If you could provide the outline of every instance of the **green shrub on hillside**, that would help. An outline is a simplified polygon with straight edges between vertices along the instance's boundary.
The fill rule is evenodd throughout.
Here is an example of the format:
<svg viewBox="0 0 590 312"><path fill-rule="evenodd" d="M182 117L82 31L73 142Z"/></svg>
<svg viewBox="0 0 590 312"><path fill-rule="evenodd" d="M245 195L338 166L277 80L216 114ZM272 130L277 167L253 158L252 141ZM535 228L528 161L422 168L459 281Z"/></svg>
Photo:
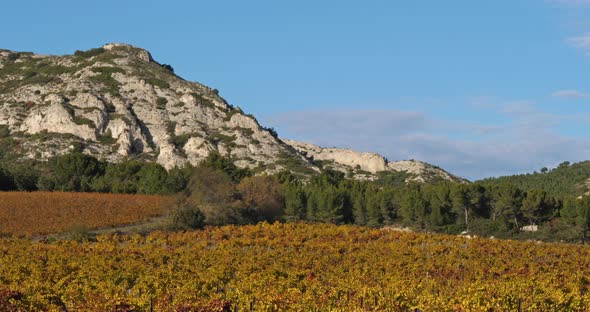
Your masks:
<svg viewBox="0 0 590 312"><path fill-rule="evenodd" d="M0 125L0 138L6 138L10 136L10 131L8 125Z"/></svg>
<svg viewBox="0 0 590 312"><path fill-rule="evenodd" d="M190 138L192 136L189 134L184 134L180 135L175 135L170 137L170 143L174 145L177 150L182 150Z"/></svg>
<svg viewBox="0 0 590 312"><path fill-rule="evenodd" d="M154 86L158 87L162 89L166 89L170 87L169 83L168 83L161 79L154 77L150 77L144 80L148 83Z"/></svg>
<svg viewBox="0 0 590 312"><path fill-rule="evenodd" d="M223 143L224 144L232 144L236 140L236 136L234 135L227 135L220 133L216 132L211 134L212 139L215 144Z"/></svg>
<svg viewBox="0 0 590 312"><path fill-rule="evenodd" d="M92 71L96 73L104 74L109 76L113 74L114 73L125 73L125 70L121 68L117 67L110 67L106 66L108 67L95 67L91 68Z"/></svg>
<svg viewBox="0 0 590 312"><path fill-rule="evenodd" d="M103 84L105 87L104 91L113 94L119 94L119 89L121 85L116 79L112 78L112 73L122 73L126 72L123 69L115 67L96 67L91 69L98 74L89 78L90 80L94 82Z"/></svg>
<svg viewBox="0 0 590 312"><path fill-rule="evenodd" d="M93 129L96 128L96 124L91 120L87 118L80 116L75 116L73 120L75 124L80 125L86 125Z"/></svg>
<svg viewBox="0 0 590 312"><path fill-rule="evenodd" d="M162 110L166 109L166 105L168 102L168 100L166 98L162 97L158 97L156 101L156 106L158 109L162 109Z"/></svg>
<svg viewBox="0 0 590 312"><path fill-rule="evenodd" d="M74 55L82 58L89 58L100 55L106 51L104 48L100 47L101 48L94 48L86 51L76 50L74 53Z"/></svg>
<svg viewBox="0 0 590 312"><path fill-rule="evenodd" d="M98 142L102 143L100 144L110 145L115 144L117 141L117 139L113 137L110 129L103 134L104 135L99 135L97 138Z"/></svg>

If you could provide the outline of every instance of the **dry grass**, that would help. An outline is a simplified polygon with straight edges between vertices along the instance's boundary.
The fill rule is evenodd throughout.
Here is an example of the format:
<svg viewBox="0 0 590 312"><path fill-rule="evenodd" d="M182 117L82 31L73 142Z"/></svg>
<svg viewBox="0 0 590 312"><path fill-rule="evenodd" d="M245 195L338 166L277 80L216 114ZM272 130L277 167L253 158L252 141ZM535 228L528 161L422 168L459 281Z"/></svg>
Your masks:
<svg viewBox="0 0 590 312"><path fill-rule="evenodd" d="M164 202L167 197L153 195L104 194L98 193L29 192L0 192L0 233L20 236L41 235L66 231L77 228L94 229L131 224L147 220L152 217L159 216L166 212Z"/></svg>

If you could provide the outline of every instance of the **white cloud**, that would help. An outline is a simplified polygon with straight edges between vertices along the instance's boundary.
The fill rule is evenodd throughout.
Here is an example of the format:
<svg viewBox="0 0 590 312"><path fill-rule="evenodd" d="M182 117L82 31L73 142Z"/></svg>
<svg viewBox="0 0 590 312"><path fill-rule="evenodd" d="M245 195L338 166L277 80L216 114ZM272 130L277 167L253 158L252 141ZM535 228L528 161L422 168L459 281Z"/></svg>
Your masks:
<svg viewBox="0 0 590 312"><path fill-rule="evenodd" d="M518 101L513 101L502 104L500 112L509 115L515 115L519 116L523 114L532 114L537 112L537 111L533 102L526 100L520 100Z"/></svg>
<svg viewBox="0 0 590 312"><path fill-rule="evenodd" d="M566 42L573 47L590 53L590 35L582 35L584 36L580 36L572 37L567 39Z"/></svg>
<svg viewBox="0 0 590 312"><path fill-rule="evenodd" d="M568 137L555 132L557 126L567 123L586 123L589 116L575 116L553 115L538 111L533 103L525 101L518 101L486 106L487 114L510 117L492 124L466 120L458 121L418 112L391 110L372 110L306 111L283 113L275 116L268 121L276 127L282 136L329 147L334 146L377 152L392 160L408 159L412 158L427 161L469 179L478 179L486 177L528 172L559 163L565 160L578 161L590 158L590 139L579 137Z"/></svg>
<svg viewBox="0 0 590 312"><path fill-rule="evenodd" d="M564 98L575 99L585 99L590 98L590 94L586 93L576 90L569 89L565 89L563 90L559 90L552 93L553 98L554 97Z"/></svg>

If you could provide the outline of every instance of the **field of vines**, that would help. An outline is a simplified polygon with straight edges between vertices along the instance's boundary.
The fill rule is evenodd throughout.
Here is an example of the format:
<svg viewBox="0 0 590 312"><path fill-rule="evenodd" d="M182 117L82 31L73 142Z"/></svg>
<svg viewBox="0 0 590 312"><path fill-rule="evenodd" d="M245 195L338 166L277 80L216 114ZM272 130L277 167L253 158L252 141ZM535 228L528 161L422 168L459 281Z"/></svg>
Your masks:
<svg viewBox="0 0 590 312"><path fill-rule="evenodd" d="M349 226L297 223L212 227L197 231L172 233L154 232L146 236L122 236L115 234L100 236L95 242L58 241L49 243L20 239L0 239L0 311L415 311L590 311L590 250L587 246L508 241L429 234L409 233Z"/></svg>
<svg viewBox="0 0 590 312"><path fill-rule="evenodd" d="M108 194L90 193L36 192L0 192L0 234L8 235L25 236L41 235L71 230L75 228L94 229L136 223L164 213L164 206L162 202L165 198L161 196L149 195Z"/></svg>

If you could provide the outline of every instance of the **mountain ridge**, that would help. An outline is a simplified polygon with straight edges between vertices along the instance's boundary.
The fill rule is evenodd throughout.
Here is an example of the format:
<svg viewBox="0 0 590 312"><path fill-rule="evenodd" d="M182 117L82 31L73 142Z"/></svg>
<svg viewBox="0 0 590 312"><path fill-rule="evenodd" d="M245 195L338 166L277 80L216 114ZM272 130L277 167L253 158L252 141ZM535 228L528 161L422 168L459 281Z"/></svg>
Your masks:
<svg viewBox="0 0 590 312"><path fill-rule="evenodd" d="M149 51L128 44L111 43L98 48L85 51L77 51L72 55L44 55L0 49L0 136L4 136L4 143L15 156L33 159L46 159L80 148L87 154L114 162L131 157L157 162L168 169L189 163L196 165L214 151L232 159L238 167L251 169L256 173L274 173L285 170L304 175L311 175L321 170L307 150L287 139L280 139L274 130L261 126L254 116L246 114L239 108L228 104L216 90L196 82L187 81L175 74L171 66L156 62ZM427 182L432 179L423 175L425 170L413 170L411 165L372 167L374 162L382 162L385 158L374 153L373 160L357 162L361 170L353 177L373 179L379 171L409 171L414 181ZM360 153L349 150L350 159L341 158L333 170L349 171ZM454 181L456 177L440 169L432 174L441 179ZM439 168L421 162L414 162L416 168Z"/></svg>

